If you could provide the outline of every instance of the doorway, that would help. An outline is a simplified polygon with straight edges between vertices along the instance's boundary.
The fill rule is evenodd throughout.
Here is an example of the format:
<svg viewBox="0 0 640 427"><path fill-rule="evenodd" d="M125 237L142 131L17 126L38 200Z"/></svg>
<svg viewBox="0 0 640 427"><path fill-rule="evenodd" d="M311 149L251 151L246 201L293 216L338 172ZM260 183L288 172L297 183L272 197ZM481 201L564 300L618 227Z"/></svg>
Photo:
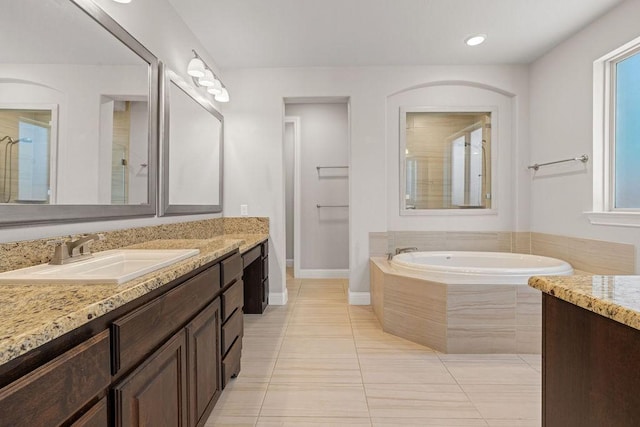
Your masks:
<svg viewBox="0 0 640 427"><path fill-rule="evenodd" d="M297 278L348 278L349 265L349 98L318 98L306 99L286 98L285 103L284 136L286 242L287 266L293 266L293 275Z"/></svg>

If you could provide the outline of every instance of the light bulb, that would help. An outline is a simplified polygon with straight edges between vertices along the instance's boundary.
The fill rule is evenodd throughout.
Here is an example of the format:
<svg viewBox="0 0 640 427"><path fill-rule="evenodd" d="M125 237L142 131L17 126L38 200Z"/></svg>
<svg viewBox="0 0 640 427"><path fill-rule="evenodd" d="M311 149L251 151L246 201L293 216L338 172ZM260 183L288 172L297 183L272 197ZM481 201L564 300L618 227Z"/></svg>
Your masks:
<svg viewBox="0 0 640 427"><path fill-rule="evenodd" d="M217 79L214 79L213 83L212 85L208 87L207 91L212 94L214 95L218 95L222 93L222 86L221 82Z"/></svg>
<svg viewBox="0 0 640 427"><path fill-rule="evenodd" d="M204 72L204 75L198 79L198 83L202 86L208 87L213 85L214 83L215 78L212 72L212 71L207 68Z"/></svg>
<svg viewBox="0 0 640 427"><path fill-rule="evenodd" d="M226 88L222 88L222 90L220 94L216 95L214 99L219 102L223 102L224 103L229 102L230 99L229 94Z"/></svg>
<svg viewBox="0 0 640 427"><path fill-rule="evenodd" d="M188 69L187 72L189 75L197 78L202 77L205 75L205 68L204 64L202 60L196 57L191 59L188 65Z"/></svg>
<svg viewBox="0 0 640 427"><path fill-rule="evenodd" d="M465 39L465 43L469 46L475 46L479 45L485 41L487 36L484 34L477 34L468 37Z"/></svg>

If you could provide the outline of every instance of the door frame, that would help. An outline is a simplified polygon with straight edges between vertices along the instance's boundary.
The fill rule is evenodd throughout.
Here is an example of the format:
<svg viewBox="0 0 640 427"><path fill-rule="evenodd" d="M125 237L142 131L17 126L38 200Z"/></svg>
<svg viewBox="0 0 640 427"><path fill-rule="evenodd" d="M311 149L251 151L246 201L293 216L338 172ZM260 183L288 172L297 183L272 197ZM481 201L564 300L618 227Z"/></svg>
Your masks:
<svg viewBox="0 0 640 427"><path fill-rule="evenodd" d="M300 201L301 194L300 187L301 176L300 175L300 129L301 123L299 117L291 116L284 116L284 125L293 124L294 144L294 161L293 178L294 204L293 208L294 224L293 238L294 252L293 256L294 258L294 277L299 277L300 269L300 230L301 226L300 215L301 210ZM285 207L285 231L286 229L286 209ZM285 195L285 204L286 202L286 193Z"/></svg>

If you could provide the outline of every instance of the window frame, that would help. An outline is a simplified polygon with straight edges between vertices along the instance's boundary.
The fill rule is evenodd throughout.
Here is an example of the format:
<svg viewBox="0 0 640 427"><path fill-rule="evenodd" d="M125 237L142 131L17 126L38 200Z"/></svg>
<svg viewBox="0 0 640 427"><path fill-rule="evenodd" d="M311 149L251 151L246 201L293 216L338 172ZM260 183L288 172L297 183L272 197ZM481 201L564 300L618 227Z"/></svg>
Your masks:
<svg viewBox="0 0 640 427"><path fill-rule="evenodd" d="M615 162L616 78L616 69L617 64L635 55L640 54L640 36L594 61L593 68L593 206L592 211L586 213L591 224L636 227L640 227L640 208L616 208L614 199L615 193Z"/></svg>

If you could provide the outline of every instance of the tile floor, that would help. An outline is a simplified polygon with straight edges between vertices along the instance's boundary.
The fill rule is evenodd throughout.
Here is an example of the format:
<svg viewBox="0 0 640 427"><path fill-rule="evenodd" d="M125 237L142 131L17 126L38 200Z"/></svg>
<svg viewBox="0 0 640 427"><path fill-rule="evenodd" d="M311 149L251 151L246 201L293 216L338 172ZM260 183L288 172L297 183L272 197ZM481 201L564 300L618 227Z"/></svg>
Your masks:
<svg viewBox="0 0 640 427"><path fill-rule="evenodd" d="M246 315L241 374L225 388L206 426L292 426L376 426L539 427L541 408L540 388L541 380L540 355L447 355L384 333L369 306L350 306L347 302L347 280L301 280L288 277L289 302L288 306L270 306L264 315Z"/></svg>

